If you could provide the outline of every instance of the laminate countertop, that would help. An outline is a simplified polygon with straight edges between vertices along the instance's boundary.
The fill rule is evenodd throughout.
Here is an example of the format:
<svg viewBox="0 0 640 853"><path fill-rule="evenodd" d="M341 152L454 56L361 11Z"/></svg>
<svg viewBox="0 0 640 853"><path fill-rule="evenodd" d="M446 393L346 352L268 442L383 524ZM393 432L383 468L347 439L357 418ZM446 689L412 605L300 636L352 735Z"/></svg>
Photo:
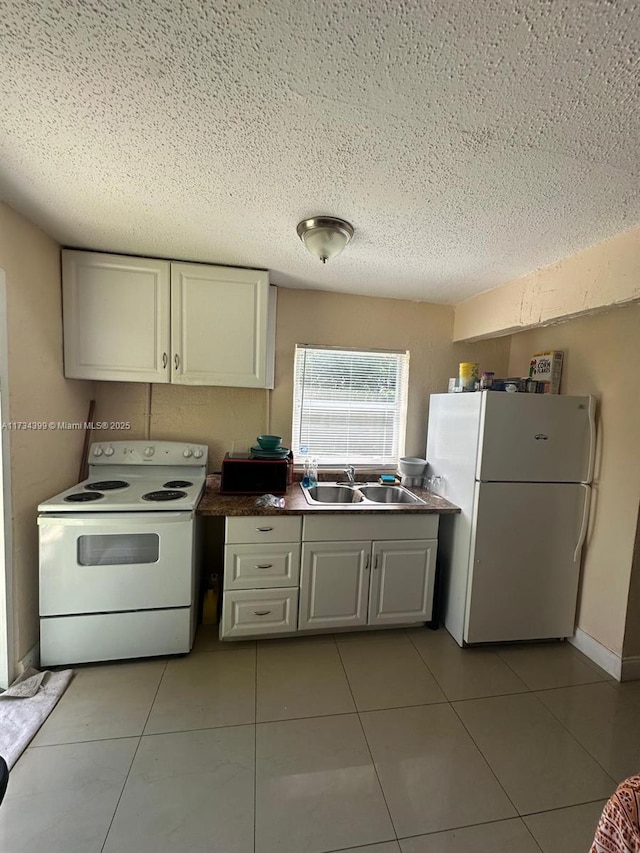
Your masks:
<svg viewBox="0 0 640 853"><path fill-rule="evenodd" d="M377 515L390 514L452 514L460 512L460 508L446 500L424 489L411 487L410 491L426 502L423 504L403 504L393 508L385 508L385 504L346 504L342 506L317 504L311 505L306 500L298 481L288 486L284 508L262 507L256 506L256 496L232 496L220 494L220 475L212 474L207 477L206 488L196 510L200 516L249 516L298 515L315 513L354 514L373 514Z"/></svg>

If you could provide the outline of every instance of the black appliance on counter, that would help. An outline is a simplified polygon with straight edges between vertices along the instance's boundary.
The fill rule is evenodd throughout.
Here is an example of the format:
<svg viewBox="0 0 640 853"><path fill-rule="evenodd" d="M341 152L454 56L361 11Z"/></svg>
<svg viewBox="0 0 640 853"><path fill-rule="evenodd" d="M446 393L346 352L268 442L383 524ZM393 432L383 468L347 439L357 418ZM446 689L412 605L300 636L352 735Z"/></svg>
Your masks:
<svg viewBox="0 0 640 853"><path fill-rule="evenodd" d="M285 495L288 484L292 481L293 467L293 457L291 452L287 458L274 460L253 459L249 455L243 456L231 456L227 453L223 460L220 493L228 495L260 495L264 494Z"/></svg>

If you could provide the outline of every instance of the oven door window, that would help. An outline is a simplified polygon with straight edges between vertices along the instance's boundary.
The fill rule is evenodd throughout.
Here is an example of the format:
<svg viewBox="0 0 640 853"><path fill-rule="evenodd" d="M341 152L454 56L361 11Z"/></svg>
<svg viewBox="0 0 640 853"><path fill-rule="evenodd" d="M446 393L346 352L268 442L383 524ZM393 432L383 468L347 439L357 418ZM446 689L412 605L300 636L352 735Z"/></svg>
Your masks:
<svg viewBox="0 0 640 853"><path fill-rule="evenodd" d="M155 533L129 533L125 534L80 535L77 540L77 554L78 564L82 566L99 566L110 565L145 564L158 562L159 556L159 535Z"/></svg>

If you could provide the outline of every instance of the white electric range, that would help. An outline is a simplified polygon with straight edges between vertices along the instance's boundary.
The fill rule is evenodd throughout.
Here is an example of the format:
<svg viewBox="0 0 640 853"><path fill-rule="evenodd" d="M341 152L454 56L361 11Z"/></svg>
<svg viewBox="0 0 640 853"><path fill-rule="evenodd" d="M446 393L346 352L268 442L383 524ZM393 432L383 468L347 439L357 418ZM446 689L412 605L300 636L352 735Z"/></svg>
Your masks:
<svg viewBox="0 0 640 853"><path fill-rule="evenodd" d="M150 441L118 441L92 444L90 451L89 478L38 505L40 593L41 660L42 666L185 653L191 649L197 621L196 607L198 588L198 526L195 511L206 481L207 446L176 442Z"/></svg>

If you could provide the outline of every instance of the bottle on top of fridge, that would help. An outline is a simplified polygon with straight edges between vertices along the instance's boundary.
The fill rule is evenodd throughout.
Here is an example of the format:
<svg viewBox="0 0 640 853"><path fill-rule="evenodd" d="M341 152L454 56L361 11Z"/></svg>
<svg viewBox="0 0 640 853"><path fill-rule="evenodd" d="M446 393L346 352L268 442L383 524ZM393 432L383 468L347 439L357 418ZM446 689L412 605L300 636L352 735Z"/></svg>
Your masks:
<svg viewBox="0 0 640 853"><path fill-rule="evenodd" d="M476 384L479 380L479 363L475 362L463 362L459 364L459 379L463 391L476 391Z"/></svg>

